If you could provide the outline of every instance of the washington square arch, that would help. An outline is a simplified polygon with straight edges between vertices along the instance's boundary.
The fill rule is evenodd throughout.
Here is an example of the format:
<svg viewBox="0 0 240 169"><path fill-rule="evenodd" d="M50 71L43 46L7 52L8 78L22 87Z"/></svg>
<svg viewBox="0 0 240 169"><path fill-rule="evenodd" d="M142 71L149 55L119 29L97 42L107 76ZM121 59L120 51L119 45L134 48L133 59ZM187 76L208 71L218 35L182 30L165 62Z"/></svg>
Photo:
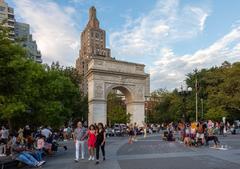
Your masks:
<svg viewBox="0 0 240 169"><path fill-rule="evenodd" d="M94 6L89 9L89 20L85 28L81 34L81 47L79 57L76 62L76 67L80 74L82 74L84 78L83 82L80 85L85 94L88 95L89 112L88 113L88 124L91 124L101 122L105 124L107 123L107 96L111 90L119 90L125 96L126 100L126 111L131 114L131 123L136 123L140 125L142 124L145 118L144 107L145 97L149 95L150 91L150 87L149 74L146 74L144 70L145 65L141 64L133 63L122 61L117 60L111 57L111 53L110 49L106 48L106 38L105 31L99 27L99 22L96 16L96 10Z"/></svg>

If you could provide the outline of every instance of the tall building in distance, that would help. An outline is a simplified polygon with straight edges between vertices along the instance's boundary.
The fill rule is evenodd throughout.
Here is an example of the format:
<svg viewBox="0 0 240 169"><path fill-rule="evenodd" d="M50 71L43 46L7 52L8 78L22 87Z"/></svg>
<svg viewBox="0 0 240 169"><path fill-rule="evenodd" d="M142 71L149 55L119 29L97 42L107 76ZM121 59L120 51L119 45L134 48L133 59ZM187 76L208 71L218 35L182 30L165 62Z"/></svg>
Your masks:
<svg viewBox="0 0 240 169"><path fill-rule="evenodd" d="M14 40L15 36L15 30L14 32L15 24L14 9L8 6L8 5L4 0L0 0L0 23L4 22L4 26L8 28L9 30L9 39Z"/></svg>
<svg viewBox="0 0 240 169"><path fill-rule="evenodd" d="M15 37L16 39L21 45L23 47L27 50L28 57L34 60L39 63L42 63L41 52L38 50L36 41L32 39L32 35L30 33L30 25L25 23L16 22L15 25Z"/></svg>
<svg viewBox="0 0 240 169"><path fill-rule="evenodd" d="M27 52L29 58L30 58L39 63L42 63L41 54L42 53L38 50L36 41L34 40L33 39L31 34L30 33L30 25L25 23L16 22L14 14L14 9L8 6L8 5L4 0L0 0L0 23L3 22L4 24L3 26L7 27L9 30L9 39L13 41L15 40L19 42L21 46L25 48Z"/></svg>
<svg viewBox="0 0 240 169"><path fill-rule="evenodd" d="M79 57L76 62L76 67L79 72L84 78L83 82L81 85L82 90L83 90L85 95L87 95L88 89L87 81L85 77L87 73L89 60L95 57L99 57L107 59L112 59L110 49L106 48L106 35L105 31L100 28L98 18L97 20L96 12L96 8L92 6L89 10L89 20L85 28L81 34L81 47L79 55Z"/></svg>

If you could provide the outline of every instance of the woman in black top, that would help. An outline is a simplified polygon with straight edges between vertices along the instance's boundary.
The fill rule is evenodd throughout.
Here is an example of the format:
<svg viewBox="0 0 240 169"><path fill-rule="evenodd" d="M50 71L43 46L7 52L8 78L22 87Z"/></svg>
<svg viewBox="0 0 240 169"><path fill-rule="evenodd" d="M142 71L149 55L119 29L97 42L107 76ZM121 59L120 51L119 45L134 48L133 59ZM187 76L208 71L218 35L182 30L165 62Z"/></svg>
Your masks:
<svg viewBox="0 0 240 169"><path fill-rule="evenodd" d="M95 145L96 151L96 164L99 164L99 153L100 147L102 152L103 158L104 161L105 159L105 149L106 133L102 123L99 123L98 126L97 132L96 147Z"/></svg>

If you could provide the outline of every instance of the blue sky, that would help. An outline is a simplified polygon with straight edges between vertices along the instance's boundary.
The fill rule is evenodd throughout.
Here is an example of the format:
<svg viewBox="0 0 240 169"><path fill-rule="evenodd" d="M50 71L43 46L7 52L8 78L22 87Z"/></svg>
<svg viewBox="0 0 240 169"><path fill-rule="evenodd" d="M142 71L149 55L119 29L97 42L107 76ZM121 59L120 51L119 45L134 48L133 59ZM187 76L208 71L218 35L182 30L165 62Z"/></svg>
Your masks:
<svg viewBox="0 0 240 169"><path fill-rule="evenodd" d="M182 84L186 74L196 68L200 69L219 65L226 60L233 62L240 60L240 0L135 0L37 0L6 0L9 5L15 8L15 14L18 21L26 22L30 24L34 39L36 40L43 55L44 62L49 63L53 61L59 61L61 65L70 66L74 66L79 51L80 35L86 24L88 19L88 8L93 5L97 8L97 15L100 22L100 27L107 31L107 45L112 51L112 56L118 59L134 62L144 63L146 66L146 71L151 74L151 89L164 88L171 89L178 87Z"/></svg>

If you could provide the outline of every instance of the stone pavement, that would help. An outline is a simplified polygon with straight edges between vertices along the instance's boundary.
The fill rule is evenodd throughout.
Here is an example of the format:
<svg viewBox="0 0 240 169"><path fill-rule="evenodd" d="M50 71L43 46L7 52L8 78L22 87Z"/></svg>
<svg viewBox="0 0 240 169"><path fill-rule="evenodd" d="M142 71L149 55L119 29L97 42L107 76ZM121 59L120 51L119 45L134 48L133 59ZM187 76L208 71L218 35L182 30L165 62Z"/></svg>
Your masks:
<svg viewBox="0 0 240 169"><path fill-rule="evenodd" d="M167 142L160 140L160 136L150 136L146 139L140 138L139 141L131 145L127 144L127 138L121 137L117 137L109 138L106 147L106 155L107 160L103 162L101 161L97 167L93 161L88 162L87 158L77 163L74 162L74 149L72 141L68 143L69 149L67 152L61 150L53 157L48 158L46 165L43 166L44 169L75 169L79 168L84 169L194 169L240 169L240 135L235 136L219 137L222 144L229 146L227 151L212 149L208 147L204 146L199 148L191 147L193 148L186 147L179 142Z"/></svg>

